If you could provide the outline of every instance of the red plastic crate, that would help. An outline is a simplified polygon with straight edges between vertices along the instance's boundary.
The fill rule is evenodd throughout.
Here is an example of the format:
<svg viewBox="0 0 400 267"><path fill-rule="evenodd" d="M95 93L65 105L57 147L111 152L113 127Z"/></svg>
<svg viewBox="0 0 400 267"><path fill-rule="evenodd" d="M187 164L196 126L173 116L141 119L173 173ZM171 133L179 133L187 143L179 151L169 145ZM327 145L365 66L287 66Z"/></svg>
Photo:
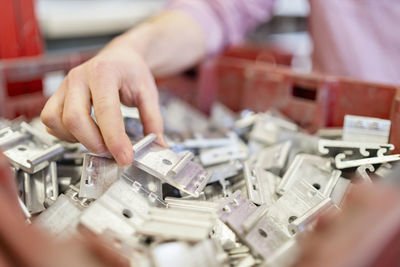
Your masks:
<svg viewBox="0 0 400 267"><path fill-rule="evenodd" d="M213 62L206 72L207 82L201 83L206 86L198 90L212 92L213 98L207 99L207 103L202 103L201 107L209 108L214 101L219 101L236 111L243 109L251 109L257 111L264 111L270 108L276 108L295 122L312 133L323 127L343 127L344 118L346 114L375 117L385 119L390 119L392 123L391 136L390 140L396 147L395 152L400 152L400 101L399 92L400 86L379 84L320 74L302 74L294 72L289 67L270 65L272 64L222 57Z"/></svg>
<svg viewBox="0 0 400 267"><path fill-rule="evenodd" d="M88 52L75 53L47 56L27 57L14 59L0 60L0 117L4 117L11 119L22 115L28 118L32 118L39 115L46 101L45 97L41 91L37 92L29 90L29 83L24 85L27 89L24 94L14 96L10 96L6 89L8 84L24 83L26 81L33 81L44 76L46 73L54 71L63 71L66 73L72 68L84 62L94 55L97 51L86 51Z"/></svg>
<svg viewBox="0 0 400 267"><path fill-rule="evenodd" d="M0 11L0 59L7 59L40 55L43 51L43 44L37 21L35 17L33 0L2 0ZM35 80L28 80L21 82L7 82L7 96L17 96L19 95L33 93L42 91L42 81L40 78Z"/></svg>

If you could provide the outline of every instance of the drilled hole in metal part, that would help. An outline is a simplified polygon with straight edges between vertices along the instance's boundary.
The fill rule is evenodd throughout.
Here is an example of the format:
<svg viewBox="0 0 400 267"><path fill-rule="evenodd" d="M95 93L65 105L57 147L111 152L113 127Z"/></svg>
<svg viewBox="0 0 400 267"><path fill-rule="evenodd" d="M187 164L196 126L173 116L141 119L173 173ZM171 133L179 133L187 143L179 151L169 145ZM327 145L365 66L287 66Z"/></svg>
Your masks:
<svg viewBox="0 0 400 267"><path fill-rule="evenodd" d="M258 232L262 237L267 238L267 234L263 229L259 228L258 231Z"/></svg>
<svg viewBox="0 0 400 267"><path fill-rule="evenodd" d="M26 148L21 146L17 148L19 149L17 150L21 151L25 151L28 149Z"/></svg>
<svg viewBox="0 0 400 267"><path fill-rule="evenodd" d="M296 233L296 232L293 228L291 231L292 235L295 235Z"/></svg>
<svg viewBox="0 0 400 267"><path fill-rule="evenodd" d="M133 216L132 212L128 209L124 209L122 212L123 216L129 219Z"/></svg>
<svg viewBox="0 0 400 267"><path fill-rule="evenodd" d="M257 188L257 187L254 183L253 186L253 190L255 190L256 192Z"/></svg>
<svg viewBox="0 0 400 267"><path fill-rule="evenodd" d="M314 183L313 186L315 189L320 190L321 189L321 185L317 183Z"/></svg>
<svg viewBox="0 0 400 267"><path fill-rule="evenodd" d="M291 223L297 219L297 216L291 216L288 218L288 222Z"/></svg>
<svg viewBox="0 0 400 267"><path fill-rule="evenodd" d="M230 212L230 208L228 206L224 206L222 209L222 211L226 212Z"/></svg>
<svg viewBox="0 0 400 267"><path fill-rule="evenodd" d="M163 159L162 162L167 165L172 165L172 162L171 161L167 159Z"/></svg>

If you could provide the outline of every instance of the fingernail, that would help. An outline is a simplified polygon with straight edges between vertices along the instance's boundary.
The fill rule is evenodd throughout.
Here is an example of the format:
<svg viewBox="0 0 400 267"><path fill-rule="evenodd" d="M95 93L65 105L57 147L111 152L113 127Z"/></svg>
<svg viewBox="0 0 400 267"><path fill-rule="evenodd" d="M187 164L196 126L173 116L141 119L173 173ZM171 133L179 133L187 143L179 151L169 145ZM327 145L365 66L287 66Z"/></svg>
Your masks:
<svg viewBox="0 0 400 267"><path fill-rule="evenodd" d="M117 155L117 159L118 163L124 166L129 165L132 161L133 160L132 153L131 153L127 151L124 151L122 152Z"/></svg>

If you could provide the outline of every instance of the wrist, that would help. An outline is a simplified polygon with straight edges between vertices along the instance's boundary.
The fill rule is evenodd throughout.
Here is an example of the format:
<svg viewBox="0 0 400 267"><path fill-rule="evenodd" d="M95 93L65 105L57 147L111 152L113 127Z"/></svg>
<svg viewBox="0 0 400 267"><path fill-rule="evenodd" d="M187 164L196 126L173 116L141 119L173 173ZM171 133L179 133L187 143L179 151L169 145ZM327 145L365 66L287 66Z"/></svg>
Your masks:
<svg viewBox="0 0 400 267"><path fill-rule="evenodd" d="M129 54L129 51L133 51L138 54L140 54L144 59L146 56L147 48L151 42L153 38L155 30L153 25L149 22L145 22L138 26L117 37L110 42L104 49L117 49L122 50L120 49L126 50Z"/></svg>

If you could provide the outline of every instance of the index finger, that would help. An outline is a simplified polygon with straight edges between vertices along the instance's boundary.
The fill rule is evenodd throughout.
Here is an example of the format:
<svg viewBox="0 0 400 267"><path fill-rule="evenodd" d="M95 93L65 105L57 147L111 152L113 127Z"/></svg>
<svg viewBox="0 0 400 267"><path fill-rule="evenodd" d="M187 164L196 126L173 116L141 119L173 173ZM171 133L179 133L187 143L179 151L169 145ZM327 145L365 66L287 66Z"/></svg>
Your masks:
<svg viewBox="0 0 400 267"><path fill-rule="evenodd" d="M119 90L119 80L118 75L112 74L112 71L103 71L101 72L95 72L90 75L89 81L89 85L92 97L94 110L97 122L105 144L109 151L120 165L127 165L131 163L133 159L133 152L132 145L126 133L120 107Z"/></svg>

